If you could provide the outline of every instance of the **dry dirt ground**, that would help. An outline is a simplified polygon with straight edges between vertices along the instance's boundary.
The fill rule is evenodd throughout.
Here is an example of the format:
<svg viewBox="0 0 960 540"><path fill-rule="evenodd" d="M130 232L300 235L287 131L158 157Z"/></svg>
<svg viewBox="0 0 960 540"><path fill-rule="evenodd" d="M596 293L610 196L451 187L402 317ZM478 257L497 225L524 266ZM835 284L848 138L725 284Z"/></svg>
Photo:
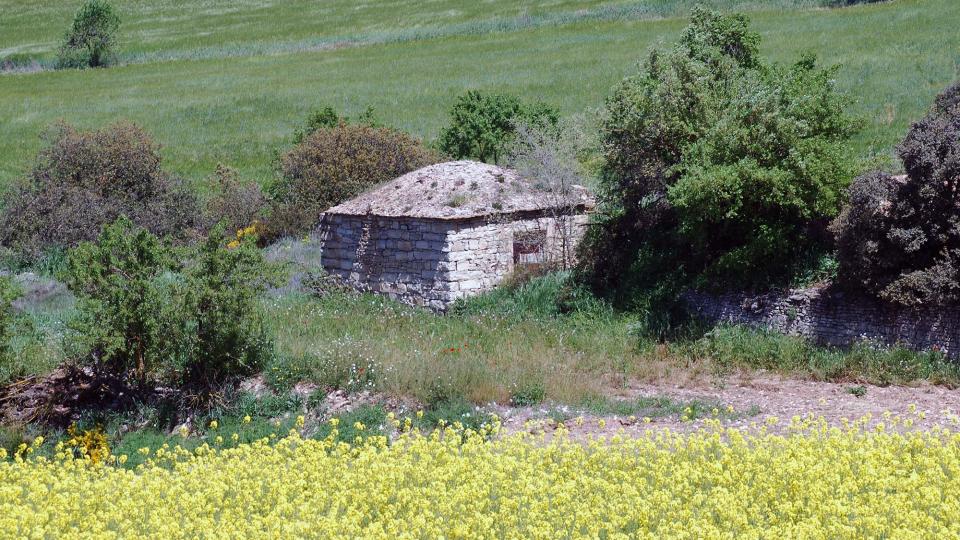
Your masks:
<svg viewBox="0 0 960 540"><path fill-rule="evenodd" d="M613 399L631 400L640 397L666 397L676 401L687 402L696 399L722 403L720 418L723 426L754 430L766 426L767 431L784 432L794 416L820 415L831 425L842 426L844 419L852 422L869 415L868 425L874 427L882 421L886 430L931 429L938 426L960 431L960 390L926 384L911 386L885 386L862 385L863 394L858 396L850 391L859 385L798 380L772 375L753 375L725 382L722 387L703 382L678 386L665 382L632 384L611 393ZM621 431L629 435L639 435L648 430L695 431L706 426L706 418L683 422L678 414L651 418L649 424L642 418L592 414L588 411L569 410L564 411L564 425L573 437L611 436ZM555 430L557 411L549 406L520 408L495 407L494 411L502 418L506 432L528 431L535 433ZM725 414L726 406L733 406L734 414ZM767 424L770 417L776 417L776 424Z"/></svg>

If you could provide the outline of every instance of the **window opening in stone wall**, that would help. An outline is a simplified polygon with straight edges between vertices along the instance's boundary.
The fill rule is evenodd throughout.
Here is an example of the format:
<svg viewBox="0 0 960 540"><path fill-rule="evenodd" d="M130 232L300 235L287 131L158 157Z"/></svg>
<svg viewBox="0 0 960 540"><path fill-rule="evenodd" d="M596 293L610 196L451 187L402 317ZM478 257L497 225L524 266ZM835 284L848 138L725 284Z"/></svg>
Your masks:
<svg viewBox="0 0 960 540"><path fill-rule="evenodd" d="M539 266L545 263L546 232L539 230L515 232L513 239L513 261L515 266Z"/></svg>

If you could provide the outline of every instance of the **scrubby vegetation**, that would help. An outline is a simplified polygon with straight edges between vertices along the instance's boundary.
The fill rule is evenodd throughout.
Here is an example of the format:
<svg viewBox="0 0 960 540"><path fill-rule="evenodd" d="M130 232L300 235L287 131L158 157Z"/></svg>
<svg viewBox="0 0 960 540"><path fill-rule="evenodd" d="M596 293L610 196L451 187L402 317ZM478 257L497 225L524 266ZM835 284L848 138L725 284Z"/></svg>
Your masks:
<svg viewBox="0 0 960 540"><path fill-rule="evenodd" d="M609 99L603 133L605 164L601 177L602 224L596 228L584 258L591 267L587 271L597 290L620 293L628 304L652 289L676 297L679 288L691 286L762 286L783 282L806 254L827 250L825 224L839 211L843 189L853 174L854 165L844 145L855 125L844 109L845 99L833 88L834 69L819 69L813 57L804 57L789 67L765 63L758 54L760 36L751 30L744 16L725 16L698 8L675 48L669 52L653 51L638 74L623 81Z"/></svg>
<svg viewBox="0 0 960 540"><path fill-rule="evenodd" d="M52 126L43 136L44 144L30 173L6 199L0 219L0 243L17 251L30 260L52 249L68 249L82 241L95 239L103 225L110 223L122 215L155 234L185 241L194 235L197 227L198 203L195 195L176 178L161 169L160 148L142 128L127 122L121 122L93 131L84 131L62 123Z"/></svg>
<svg viewBox="0 0 960 540"><path fill-rule="evenodd" d="M485 94L478 91L471 91L459 97L449 112L450 124L439 133L438 147L445 153L457 159L468 158L486 162L497 163L513 140L517 123L533 127L555 126L560 118L557 110L543 103L525 104L516 96L500 94Z"/></svg>
<svg viewBox="0 0 960 540"><path fill-rule="evenodd" d="M215 171L212 192L209 198L205 201L203 215L203 229L209 231L221 224L229 231L237 231L258 224L262 232L270 213L272 201L257 182L243 182L234 168L220 164Z"/></svg>
<svg viewBox="0 0 960 540"><path fill-rule="evenodd" d="M957 202L960 179L960 82L940 93L926 117L914 124L897 150L906 173L904 177L881 171L871 172L858 177L850 187L849 202L834 224L837 237L841 279L848 285L894 303L910 306L956 303L960 298L960 207Z"/></svg>
<svg viewBox="0 0 960 540"><path fill-rule="evenodd" d="M413 170L440 161L441 157L408 134L388 128L359 124L349 124L341 121L333 127L318 127L300 143L280 158L282 178L271 187L271 193L276 203L270 222L270 233L276 236L299 234L312 229L323 211L359 194L369 188Z"/></svg>

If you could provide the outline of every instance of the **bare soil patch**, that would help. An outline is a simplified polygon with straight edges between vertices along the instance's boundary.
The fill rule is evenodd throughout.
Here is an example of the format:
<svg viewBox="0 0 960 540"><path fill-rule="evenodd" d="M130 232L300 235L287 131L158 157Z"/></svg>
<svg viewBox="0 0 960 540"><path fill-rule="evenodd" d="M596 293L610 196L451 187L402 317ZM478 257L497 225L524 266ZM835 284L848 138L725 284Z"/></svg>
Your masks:
<svg viewBox="0 0 960 540"><path fill-rule="evenodd" d="M874 427L882 422L886 430L929 430L939 426L957 430L960 426L960 390L923 383L912 386L881 386L799 380L772 375L748 375L717 385L700 381L672 384L668 382L637 382L611 392L612 399L635 400L640 397L665 397L681 402L694 400L715 401L734 408L734 414L721 413L718 417L723 426L751 430L766 429L773 432L784 432L793 417L823 417L829 425L842 426L845 420L851 423L868 417L867 425ZM633 418L615 415L592 414L588 411L572 408L565 415L571 417L563 422L572 437L611 436L619 432L635 436L649 430L694 431L705 427L710 416L683 422L678 414L650 418L649 424L641 417ZM515 408L498 407L494 412L501 416L506 433L522 431L549 432L556 428L555 409L547 405L535 407ZM767 424L771 417L776 417L776 424Z"/></svg>

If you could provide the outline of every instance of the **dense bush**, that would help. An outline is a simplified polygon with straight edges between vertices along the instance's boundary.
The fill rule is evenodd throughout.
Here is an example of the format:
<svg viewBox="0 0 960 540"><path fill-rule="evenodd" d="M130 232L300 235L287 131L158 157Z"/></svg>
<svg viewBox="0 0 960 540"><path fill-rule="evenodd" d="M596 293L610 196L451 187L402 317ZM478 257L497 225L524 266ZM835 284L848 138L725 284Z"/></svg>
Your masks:
<svg viewBox="0 0 960 540"><path fill-rule="evenodd" d="M907 175L898 177L879 171L866 174L856 179L849 189L849 203L833 225L838 245L841 281L892 302L907 305L957 302L960 298L960 177L960 82L941 93L927 116L913 125L897 150Z"/></svg>
<svg viewBox="0 0 960 540"><path fill-rule="evenodd" d="M457 159L469 158L487 162L496 163L504 154L505 150L514 137L516 125L520 123L533 127L558 124L559 114L555 109L542 103L527 104L522 102L515 96L499 94L485 94L478 91L470 91L458 98L450 111L450 125L441 131L438 141L438 146L441 151Z"/></svg>
<svg viewBox="0 0 960 540"><path fill-rule="evenodd" d="M818 69L813 58L805 57L791 66L768 65L758 55L759 38L742 15L725 16L697 8L679 42L671 52L653 51L639 73L621 82L608 100L602 134L606 162L601 175L600 194L602 221L587 240L586 270L598 289L621 291L627 299L635 299L638 291L658 291L661 298L675 297L678 289L690 285L733 286L767 285L790 276L798 260L827 243L826 222L839 211L843 189L852 175L853 163L844 151L844 143L854 130L854 121L843 112L845 101L833 88L834 69Z"/></svg>
<svg viewBox="0 0 960 540"><path fill-rule="evenodd" d="M155 234L184 239L193 234L199 212L195 196L176 180L161 170L159 148L141 128L129 123L118 123L96 131L81 131L62 123L56 125L44 135L44 144L30 173L8 199L0 217L0 243L30 257L35 257L52 248L69 248L82 241L96 238L102 226L123 215Z"/></svg>
<svg viewBox="0 0 960 540"><path fill-rule="evenodd" d="M66 283L79 300L79 316L70 324L77 336L77 345L82 354L88 354L96 368L129 375L141 382L167 362L175 359L182 362L188 352L184 344L189 330L180 303L184 293L182 280L176 278L179 264L171 248L148 231L135 225L128 218L122 217L114 223L105 227L96 242L84 242L69 252Z"/></svg>
<svg viewBox="0 0 960 540"><path fill-rule="evenodd" d="M120 24L120 19L113 7L107 2L103 0L88 0L76 14L70 29L67 33L58 53L58 66L68 68L91 67L100 67L107 64L113 52L115 36Z"/></svg>
<svg viewBox="0 0 960 540"><path fill-rule="evenodd" d="M316 224L320 214L331 207L353 197L374 186L421 167L440 161L440 156L426 147L418 140L405 133L387 128L341 123L334 127L318 129L281 157L282 179L270 187L275 203L269 223L269 233L274 236L297 234L311 230Z"/></svg>
<svg viewBox="0 0 960 540"><path fill-rule="evenodd" d="M122 217L105 228L96 242L84 242L68 254L67 284L79 300L78 317L70 323L75 335L75 349L99 369L122 375L143 384L153 377L182 379L186 382L207 385L256 369L273 346L265 334L256 301L259 294L278 277L277 268L265 262L253 236L247 236L241 241L229 243L220 226L195 250L176 250L146 230Z"/></svg>
<svg viewBox="0 0 960 540"><path fill-rule="evenodd" d="M238 241L228 241L221 227L217 227L199 247L185 273L189 296L186 310L191 316L195 330L190 357L185 374L186 382L208 386L233 376L249 374L261 368L273 350L273 342L266 329L258 304L259 296L270 286L280 286L280 268L266 262L262 252L257 246L255 236L245 235Z"/></svg>

